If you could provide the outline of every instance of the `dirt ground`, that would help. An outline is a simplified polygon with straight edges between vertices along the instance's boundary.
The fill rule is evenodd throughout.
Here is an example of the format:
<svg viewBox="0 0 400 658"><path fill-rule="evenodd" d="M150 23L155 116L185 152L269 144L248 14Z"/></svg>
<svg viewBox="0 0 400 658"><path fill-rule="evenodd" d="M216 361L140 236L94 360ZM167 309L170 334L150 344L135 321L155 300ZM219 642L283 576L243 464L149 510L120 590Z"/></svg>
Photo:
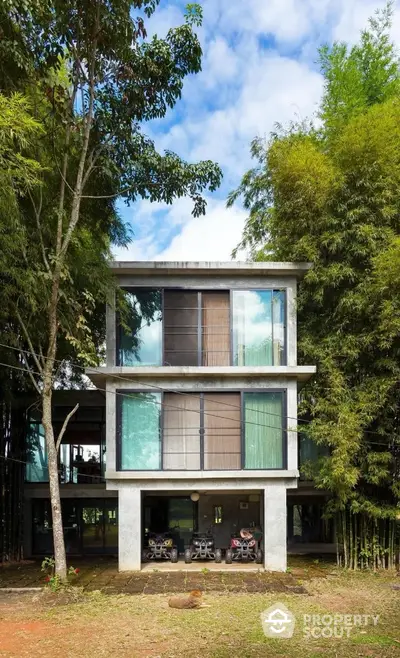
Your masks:
<svg viewBox="0 0 400 658"><path fill-rule="evenodd" d="M306 593L293 593L287 590L261 593L244 592L233 585L222 592L205 590L204 599L209 606L199 610L176 610L168 607L169 594L106 594L101 591L85 591L78 586L63 594L52 594L47 590L42 593L0 594L0 656L6 658L24 657L53 658L99 657L116 658L217 658L266 658L282 656L289 658L315 658L322 655L331 658L387 658L400 657L400 579L396 573L347 573L334 569L312 569L293 567L290 575ZM379 615L375 626L369 616L367 625L350 627L349 637L314 637L305 637L304 615L316 615L318 632L321 615ZM260 614L271 605L277 603L285 605L295 616L296 626L292 639L268 639L263 633Z"/></svg>

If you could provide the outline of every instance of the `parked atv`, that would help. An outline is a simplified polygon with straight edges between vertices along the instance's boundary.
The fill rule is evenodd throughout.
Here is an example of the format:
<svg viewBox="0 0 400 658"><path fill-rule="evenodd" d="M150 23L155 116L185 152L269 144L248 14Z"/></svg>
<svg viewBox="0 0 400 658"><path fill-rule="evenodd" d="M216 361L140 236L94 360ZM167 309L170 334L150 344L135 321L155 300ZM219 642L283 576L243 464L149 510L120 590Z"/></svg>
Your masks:
<svg viewBox="0 0 400 658"><path fill-rule="evenodd" d="M222 559L222 553L221 549L215 548L215 541L213 535L210 533L194 533L191 539L190 546L185 551L185 563L188 564L192 562L192 560L213 560L217 563L221 563Z"/></svg>
<svg viewBox="0 0 400 658"><path fill-rule="evenodd" d="M261 565L263 561L263 554L262 550L258 548L258 543L250 530L242 529L239 534L233 535L231 537L230 547L226 550L225 559L226 564L232 564L233 561L239 561L246 562L253 561Z"/></svg>
<svg viewBox="0 0 400 658"><path fill-rule="evenodd" d="M144 562L152 560L160 560L162 559L169 560L173 563L178 563L178 552L177 548L174 544L174 540L170 533L166 532L164 533L149 533L148 538L148 546L143 549L142 554L142 561Z"/></svg>

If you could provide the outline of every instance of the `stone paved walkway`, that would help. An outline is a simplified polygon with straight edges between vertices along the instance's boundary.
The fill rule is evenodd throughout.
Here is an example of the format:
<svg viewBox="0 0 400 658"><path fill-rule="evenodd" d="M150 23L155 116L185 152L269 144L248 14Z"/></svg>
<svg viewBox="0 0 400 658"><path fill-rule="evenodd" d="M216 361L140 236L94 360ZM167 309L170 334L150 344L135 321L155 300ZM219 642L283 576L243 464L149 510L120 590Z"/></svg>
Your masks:
<svg viewBox="0 0 400 658"><path fill-rule="evenodd" d="M158 571L156 563L153 569L134 573L118 572L116 559L96 558L89 560L80 558L72 561L73 566L79 568L79 574L73 578L73 584L82 587L87 591L100 590L105 593L114 594L122 593L131 594L150 594L184 592L193 589L200 589L204 591L225 593L234 592L282 592L306 595L307 591L303 584L304 572L308 578L308 569L293 569L291 573L276 573L248 571L235 572L217 571L209 571L205 563L203 571ZM9 587L21 588L43 586L45 577L40 568L40 561L0 566L0 588ZM315 575L326 575L326 568L313 566L312 570L321 572Z"/></svg>

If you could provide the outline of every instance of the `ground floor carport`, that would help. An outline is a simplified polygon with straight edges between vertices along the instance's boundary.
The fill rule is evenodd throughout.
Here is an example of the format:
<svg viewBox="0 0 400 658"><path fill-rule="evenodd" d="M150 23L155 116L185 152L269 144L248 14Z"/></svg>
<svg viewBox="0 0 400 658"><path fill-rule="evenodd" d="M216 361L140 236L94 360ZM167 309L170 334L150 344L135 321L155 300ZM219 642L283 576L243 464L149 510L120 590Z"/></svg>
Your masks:
<svg viewBox="0 0 400 658"><path fill-rule="evenodd" d="M286 493L288 482L276 480L265 484L262 488L240 487L238 482L235 488L225 488L209 485L205 488L198 481L188 488L170 486L166 483L158 489L142 488L129 482L118 483L119 532L118 550L120 571L130 571L142 569L142 554L144 543L149 532L173 531L179 554L182 558L185 548L189 545L194 532L211 532L214 538L216 548L222 549L222 559L230 545L231 535L238 533L243 528L255 527L261 531L260 547L263 551L263 563L261 567L273 571L285 571L287 554L287 498ZM205 567L211 563L203 563Z"/></svg>

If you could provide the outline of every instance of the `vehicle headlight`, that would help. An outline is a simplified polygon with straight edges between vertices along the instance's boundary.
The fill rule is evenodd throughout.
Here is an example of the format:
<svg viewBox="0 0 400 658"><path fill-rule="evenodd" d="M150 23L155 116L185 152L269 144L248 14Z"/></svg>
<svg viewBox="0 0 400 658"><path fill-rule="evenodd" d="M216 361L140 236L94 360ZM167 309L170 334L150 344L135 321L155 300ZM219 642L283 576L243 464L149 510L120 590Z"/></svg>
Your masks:
<svg viewBox="0 0 400 658"><path fill-rule="evenodd" d="M165 547L171 547L173 544L173 542L172 538L168 538L170 539L167 539L163 542Z"/></svg>
<svg viewBox="0 0 400 658"><path fill-rule="evenodd" d="M154 539L149 539L149 546L155 546L156 543Z"/></svg>
<svg viewBox="0 0 400 658"><path fill-rule="evenodd" d="M213 544L213 542L211 541L207 541L207 546L212 546Z"/></svg>
<svg viewBox="0 0 400 658"><path fill-rule="evenodd" d="M194 540L193 544L195 545L193 546L200 546L200 541L198 540Z"/></svg>

